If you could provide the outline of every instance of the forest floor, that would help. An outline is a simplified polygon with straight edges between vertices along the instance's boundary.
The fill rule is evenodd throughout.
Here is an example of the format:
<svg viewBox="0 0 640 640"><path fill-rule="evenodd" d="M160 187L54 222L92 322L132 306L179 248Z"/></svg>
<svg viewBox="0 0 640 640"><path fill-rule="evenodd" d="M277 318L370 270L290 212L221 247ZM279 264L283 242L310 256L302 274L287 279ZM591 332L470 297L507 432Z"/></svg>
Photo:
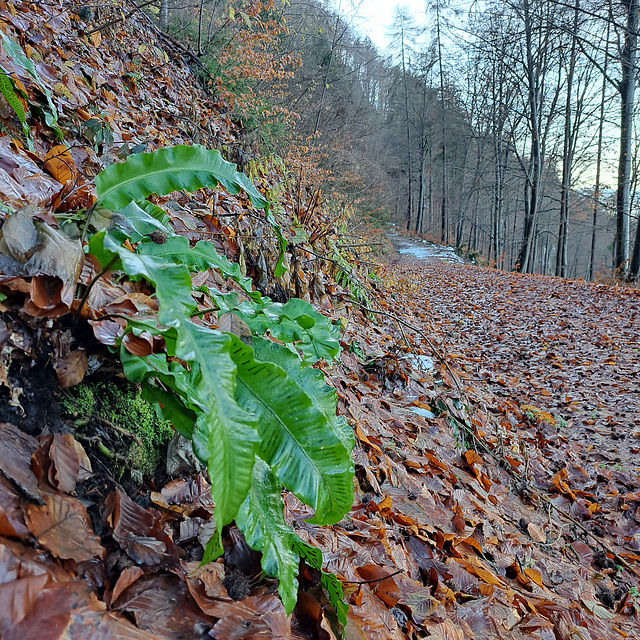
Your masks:
<svg viewBox="0 0 640 640"><path fill-rule="evenodd" d="M463 264L450 249L396 237L400 249L368 277L351 273L353 289L362 276L359 302L335 278L329 245L300 241L294 193L283 194L283 232L295 240L296 261L279 281L267 282L276 294L306 297L342 326L340 363L321 366L356 437L354 505L342 522L324 527L307 524L308 510L290 494L285 495L285 516L301 538L323 551L324 570L338 575L349 609L346 629L338 628L336 583L301 561L297 607L287 618L274 580L261 574L260 559L233 525L224 529L225 556L200 568L214 510L209 483L183 444L165 448L173 431L123 378L121 364L84 322L76 327L68 311L80 302L74 276L64 307L61 293L38 290L40 275L6 279L0 302L0 637L4 640L257 638L332 640L343 632L347 640L421 638L436 640L596 640L640 637L640 504L639 289L501 272ZM218 106L209 101L172 45L143 14L88 37L79 17L48 4L0 5L1 27L28 48L40 73L37 79L5 54L1 62L26 88L30 104L41 106L42 87L55 94L69 152L41 122L29 153L18 142L22 128L12 115L0 140L0 200L16 211L27 204L37 205L44 225L58 225L51 215L88 207L95 173L132 151L186 143L237 146L239 133ZM261 284L277 261L276 242L265 240L268 226L242 197L219 191L162 201L175 231L194 241L213 238L218 251L245 264L248 275ZM337 234L328 215L307 205L309 238ZM121 292L106 276L94 312L101 315ZM61 390L57 382L80 369L82 384ZM260 179L264 190L278 186L281 175L270 169ZM79 280L87 286L95 269L88 263ZM151 454L131 465L132 450ZM113 144L97 142L109 131ZM138 83L140 67L150 72Z"/></svg>
<svg viewBox="0 0 640 640"><path fill-rule="evenodd" d="M469 626L456 636L451 618L437 631L442 637L513 637L572 638L640 637L639 613L640 506L640 289L505 272L466 265L446 248L413 239L394 237L400 255L386 266L386 280L393 284L389 311L405 328L407 341L441 362L444 392L437 400L406 394L404 400L418 407L442 408L446 417L432 453L454 473L454 510L469 506L477 521L463 508L464 521L453 523L451 550L443 539L442 548L479 580L480 594L489 596L483 605L470 598L457 612ZM504 588L503 580L532 592L529 615L517 612L512 595L500 598L488 585ZM445 459L442 438L447 431L455 441L459 456ZM459 466L471 471L486 493L460 480ZM509 603L502 619L496 615L495 602ZM470 593L454 576L448 586ZM476 553L455 555L470 543ZM550 598L558 609L548 608L543 599ZM411 444L415 447L424 434L418 429L419 435ZM585 608L594 616L590 623L584 615ZM484 616L469 615L469 610L483 611ZM443 498L441 487L429 487ZM472 531L463 545L456 542ZM479 556L486 564L476 565Z"/></svg>
<svg viewBox="0 0 640 640"><path fill-rule="evenodd" d="M285 498L285 515L302 538L322 550L325 569L339 576L349 608L345 638L461 640L484 639L591 640L640 637L640 478L636 457L640 449L640 417L638 341L640 290L501 272L442 260L443 250L407 239L396 239L407 251L392 258L378 272L377 295L369 310L335 299L333 314L345 326L340 364L324 372L338 391L338 406L355 430L356 495L352 511L338 524L325 528L305 523L309 511L289 493ZM200 475L156 476L142 484L119 482L116 461L109 461L92 444L109 430L83 440L58 414L54 377L34 376L33 371L24 375L24 398L35 397L22 421L3 407L0 452L4 477L0 481L0 568L0 620L3 638L41 637L44 620L54 620L47 638L287 638L337 638L341 633L316 571L303 567L297 608L288 620L270 579L259 578L257 559L233 526L225 536L225 558L199 569L200 536L213 512L207 481Z"/></svg>

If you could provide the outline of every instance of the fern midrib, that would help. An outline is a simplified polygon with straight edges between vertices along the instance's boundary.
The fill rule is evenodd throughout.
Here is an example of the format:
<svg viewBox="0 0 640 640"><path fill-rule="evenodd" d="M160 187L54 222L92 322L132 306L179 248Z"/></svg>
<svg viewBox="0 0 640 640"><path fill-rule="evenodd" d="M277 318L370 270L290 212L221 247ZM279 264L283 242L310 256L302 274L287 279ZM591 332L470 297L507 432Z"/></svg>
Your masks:
<svg viewBox="0 0 640 640"><path fill-rule="evenodd" d="M185 173L189 174L202 173L206 173L213 176L215 183L210 186L215 186L219 183L219 179L214 174L213 170L203 169L183 168L167 167L169 168L152 171L146 171L142 176L134 176L133 178L121 180L106 190L100 198L100 202L104 202L110 193L121 190L127 185L137 182L145 182L148 178L164 174L172 174L172 175Z"/></svg>

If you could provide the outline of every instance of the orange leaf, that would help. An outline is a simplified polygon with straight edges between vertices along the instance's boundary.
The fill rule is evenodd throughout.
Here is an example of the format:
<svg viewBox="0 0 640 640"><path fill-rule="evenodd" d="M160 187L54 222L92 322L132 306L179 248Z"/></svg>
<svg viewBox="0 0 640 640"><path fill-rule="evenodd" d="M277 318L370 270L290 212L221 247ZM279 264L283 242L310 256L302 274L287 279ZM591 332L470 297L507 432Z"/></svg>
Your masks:
<svg viewBox="0 0 640 640"><path fill-rule="evenodd" d="M55 179L63 185L69 181L75 181L77 174L75 163L69 151L65 145L61 144L53 147L46 155L44 161L44 166Z"/></svg>
<svg viewBox="0 0 640 640"><path fill-rule="evenodd" d="M487 583L491 585L501 586L505 586L503 582L499 578L489 571L478 567L473 567L473 572L482 580Z"/></svg>
<svg viewBox="0 0 640 640"><path fill-rule="evenodd" d="M464 458L468 465L471 467L476 464L483 464L483 459L477 452L473 450L467 450L463 455Z"/></svg>
<svg viewBox="0 0 640 640"><path fill-rule="evenodd" d="M541 573L537 569L529 568L524 570L524 574L530 579L538 585L539 587L544 588L544 582L543 584Z"/></svg>

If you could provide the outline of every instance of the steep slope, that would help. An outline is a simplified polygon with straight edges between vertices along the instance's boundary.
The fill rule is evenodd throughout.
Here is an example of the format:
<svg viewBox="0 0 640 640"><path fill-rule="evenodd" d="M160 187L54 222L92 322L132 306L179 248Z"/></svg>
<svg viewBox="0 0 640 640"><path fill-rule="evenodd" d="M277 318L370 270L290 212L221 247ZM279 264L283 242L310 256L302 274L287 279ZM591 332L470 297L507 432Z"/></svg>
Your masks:
<svg viewBox="0 0 640 640"><path fill-rule="evenodd" d="M472 372L482 344L499 343L521 316L513 316L497 331L474 335L484 322L468 300L498 289L509 276L451 266L391 265L374 279L367 304L355 303L323 268L347 267L304 238L333 235L328 220L317 210L307 229L287 229L294 246L285 257L289 272L276 280L277 238L263 213L252 210L246 196L205 189L192 196L177 193L158 200L170 215L174 228L192 240L213 239L221 252L243 264L255 285L277 298L293 292L318 304L343 326L341 365L324 371L338 391L340 412L349 419L359 443L354 451L357 485L352 513L331 528L309 525L304 505L287 493L285 515L303 538L324 551L325 569L338 575L350 606L345 633L348 638L428 637L439 640L499 638L588 639L637 636L636 475L615 468L615 453L602 464L571 437L552 421L559 408L531 396L521 368L516 382L505 377L516 347L487 349L483 371ZM107 415L98 416L101 427L87 434L58 412L61 398L50 363L55 362L60 383L74 383L77 373L117 378L119 370L90 332L72 333L68 311L79 309L74 277L61 262L55 278L68 277L68 289L33 290L19 277L3 279L0 337L3 351L0 441L0 633L3 638L48 637L95 638L332 638L338 633L335 584L317 569L311 556L302 564L297 608L287 619L273 580L262 576L257 557L233 525L225 530L225 559L199 568L214 509L207 480L189 467L140 481L126 475L126 449L135 440L134 423L117 424ZM98 31L60 4L0 4L0 29L23 49L27 62L4 48L0 60L27 115L24 128L8 101L0 115L7 129L1 138L0 199L12 210L31 203L53 225L52 212L73 214L92 202L92 178L104 167L132 153L180 143L200 143L233 151L240 135L220 106L209 100L179 56L189 55L159 35L147 17L137 11L122 21L118 9L102 9L91 20L108 26ZM87 319L108 300L114 317L132 304L150 304L143 291L127 291L127 302L119 299L121 283L114 277L97 287L102 300L90 300L80 315ZM537 302L555 288L559 300L567 298L567 284L522 278L511 283L521 307L531 299L542 323L548 311ZM264 193L283 182L282 170L269 166L254 175ZM582 383L576 376L559 381L537 372L531 379L553 391ZM628 315L637 312L637 295L609 291L599 299L609 305L624 298ZM293 198L284 193L279 220L292 227ZM88 284L98 270L87 263L79 281ZM577 326L587 314L583 297L573 305L586 311L571 320ZM568 341L553 327L553 349ZM485 388L465 379L470 372L488 382ZM489 328L500 316L492 311L485 323ZM70 149L60 149L56 128ZM546 360L567 368L560 356ZM521 328L525 340L534 327ZM633 358L633 343L623 357Z"/></svg>

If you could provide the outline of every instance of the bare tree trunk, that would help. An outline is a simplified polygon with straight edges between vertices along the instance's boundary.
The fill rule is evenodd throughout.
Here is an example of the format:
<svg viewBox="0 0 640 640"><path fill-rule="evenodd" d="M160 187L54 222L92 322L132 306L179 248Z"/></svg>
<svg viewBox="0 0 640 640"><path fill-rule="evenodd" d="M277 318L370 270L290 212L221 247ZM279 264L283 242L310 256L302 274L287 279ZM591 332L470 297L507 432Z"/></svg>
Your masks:
<svg viewBox="0 0 640 640"><path fill-rule="evenodd" d="M579 0L575 0L572 40L569 67L567 78L566 100L565 107L565 124L563 154L563 166L560 209L560 221L555 276L566 277L567 263L568 232L572 165L573 157L573 135L571 111L572 107L572 90L576 59L576 51L579 5Z"/></svg>
<svg viewBox="0 0 640 640"><path fill-rule="evenodd" d="M605 50L604 71L602 83L600 109L599 124L595 182L592 223L591 244L589 257L588 276L588 280L593 280L595 256L599 201L601 196L600 189L602 148L604 121L604 114L607 80L606 80L608 60L608 52ZM610 28L610 24L607 20L606 42L608 46Z"/></svg>
<svg viewBox="0 0 640 640"><path fill-rule="evenodd" d="M408 187L408 198L406 220L406 229L410 230L413 207L413 181L412 168L411 145L411 128L409 106L409 94L408 89L405 50L405 28L404 21L401 25L401 57L405 105L406 130L407 144L407 165Z"/></svg>
<svg viewBox="0 0 640 640"><path fill-rule="evenodd" d="M316 135L319 129L320 120L327 88L328 86L328 80L332 65L335 47L336 47L338 39L338 35L340 4L339 4L336 13L336 18L333 37L329 54L329 58L324 78L322 90L316 118L313 134Z"/></svg>
<svg viewBox="0 0 640 640"><path fill-rule="evenodd" d="M442 56L442 52L440 28L439 0L436 3L436 18L437 40L439 68L440 84L441 112L442 116L441 120L442 128L442 188L441 211L441 224L442 228L441 241L448 244L449 240L449 235L447 209L447 185L446 138L445 103L444 78Z"/></svg>
<svg viewBox="0 0 640 640"><path fill-rule="evenodd" d="M621 98L621 116L620 153L618 171L618 183L616 203L616 267L624 274L627 270L627 263L629 256L630 186L632 158L633 117L635 90L635 81L638 20L640 11L639 0L621 0L627 11L627 22L624 38L624 45L621 56L622 75L619 85L619 90Z"/></svg>
<svg viewBox="0 0 640 640"><path fill-rule="evenodd" d="M167 30L169 23L169 9L168 0L161 0L160 9L160 19L161 27L165 30Z"/></svg>
<svg viewBox="0 0 640 640"><path fill-rule="evenodd" d="M529 168L527 179L528 187L525 191L525 196L528 200L525 212L523 238L518 259L518 267L520 272L528 272L530 268L532 250L535 237L535 225L538 212L540 179L542 170L542 159L539 123L538 103L539 99L537 69L533 59L532 24L529 0L524 0L524 26L525 32L527 88L529 107L529 122L532 139L531 144Z"/></svg>

